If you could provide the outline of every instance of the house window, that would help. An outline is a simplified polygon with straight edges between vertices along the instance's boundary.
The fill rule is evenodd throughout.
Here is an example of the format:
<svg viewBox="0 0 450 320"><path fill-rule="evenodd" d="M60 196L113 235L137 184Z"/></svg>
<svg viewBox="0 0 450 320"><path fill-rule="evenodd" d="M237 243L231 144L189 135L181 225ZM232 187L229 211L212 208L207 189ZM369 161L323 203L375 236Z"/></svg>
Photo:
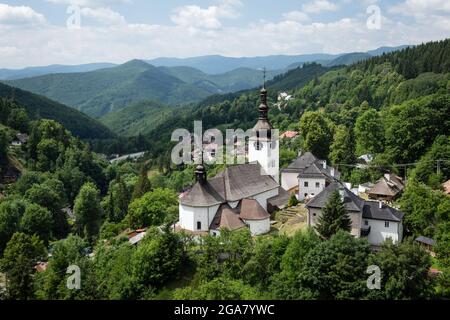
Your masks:
<svg viewBox="0 0 450 320"><path fill-rule="evenodd" d="M385 227L388 228L389 228L389 221L385 221Z"/></svg>
<svg viewBox="0 0 450 320"><path fill-rule="evenodd" d="M368 220L365 220L364 223L367 227L369 223L368 224Z"/></svg>
<svg viewBox="0 0 450 320"><path fill-rule="evenodd" d="M197 223L197 230L201 230L201 223L199 220Z"/></svg>
<svg viewBox="0 0 450 320"><path fill-rule="evenodd" d="M320 188L320 183L318 182L316 182L316 188Z"/></svg>
<svg viewBox="0 0 450 320"><path fill-rule="evenodd" d="M306 180L304 183L304 187L308 187L308 182Z"/></svg>

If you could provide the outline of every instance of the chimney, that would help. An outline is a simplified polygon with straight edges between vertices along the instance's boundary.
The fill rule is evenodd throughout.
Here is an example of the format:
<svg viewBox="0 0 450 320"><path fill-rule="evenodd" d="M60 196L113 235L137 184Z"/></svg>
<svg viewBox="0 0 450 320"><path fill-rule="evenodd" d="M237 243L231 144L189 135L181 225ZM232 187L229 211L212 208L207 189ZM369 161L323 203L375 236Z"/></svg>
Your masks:
<svg viewBox="0 0 450 320"><path fill-rule="evenodd" d="M330 170L331 175L334 179L335 175L335 169L336 168L332 167L331 166Z"/></svg>
<svg viewBox="0 0 450 320"><path fill-rule="evenodd" d="M379 203L379 209L382 209L383 208L383 204L382 201L378 201Z"/></svg>
<svg viewBox="0 0 450 320"><path fill-rule="evenodd" d="M391 176L389 173L385 173L387 174L384 174L385 179L389 181L391 180L391 178L390 180Z"/></svg>
<svg viewBox="0 0 450 320"><path fill-rule="evenodd" d="M302 154L302 152L301 148L298 152L298 156L299 158Z"/></svg>
<svg viewBox="0 0 450 320"><path fill-rule="evenodd" d="M323 169L327 169L327 161L325 160L323 160Z"/></svg>

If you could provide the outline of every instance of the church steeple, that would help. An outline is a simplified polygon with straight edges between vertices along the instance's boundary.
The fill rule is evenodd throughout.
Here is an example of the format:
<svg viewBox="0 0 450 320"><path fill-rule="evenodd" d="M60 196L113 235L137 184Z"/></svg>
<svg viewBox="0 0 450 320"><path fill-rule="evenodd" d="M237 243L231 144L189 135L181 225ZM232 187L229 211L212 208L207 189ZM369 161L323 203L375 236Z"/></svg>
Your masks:
<svg viewBox="0 0 450 320"><path fill-rule="evenodd" d="M202 185L206 184L207 180L207 175L206 170L204 166L203 159L203 151L202 149L201 156L201 162L196 168L195 173L196 181L200 183Z"/></svg>

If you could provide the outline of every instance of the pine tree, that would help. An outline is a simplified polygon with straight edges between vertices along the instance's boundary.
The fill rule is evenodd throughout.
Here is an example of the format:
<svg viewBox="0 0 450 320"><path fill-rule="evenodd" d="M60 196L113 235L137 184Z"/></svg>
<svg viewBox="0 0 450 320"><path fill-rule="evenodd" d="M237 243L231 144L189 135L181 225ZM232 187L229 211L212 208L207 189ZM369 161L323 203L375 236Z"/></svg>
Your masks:
<svg viewBox="0 0 450 320"><path fill-rule="evenodd" d="M147 175L147 170L145 165L143 165L141 169L139 179L135 186L132 196L132 201L141 197L146 193L150 191L151 191L152 187Z"/></svg>
<svg viewBox="0 0 450 320"><path fill-rule="evenodd" d="M299 202L295 194L296 193L292 193L288 201L288 206L291 207L298 205Z"/></svg>
<svg viewBox="0 0 450 320"><path fill-rule="evenodd" d="M340 230L350 231L352 222L347 212L341 199L338 191L334 191L331 195L326 205L322 210L322 215L320 216L318 224L316 226L316 230L320 235L323 239L328 239L335 234Z"/></svg>

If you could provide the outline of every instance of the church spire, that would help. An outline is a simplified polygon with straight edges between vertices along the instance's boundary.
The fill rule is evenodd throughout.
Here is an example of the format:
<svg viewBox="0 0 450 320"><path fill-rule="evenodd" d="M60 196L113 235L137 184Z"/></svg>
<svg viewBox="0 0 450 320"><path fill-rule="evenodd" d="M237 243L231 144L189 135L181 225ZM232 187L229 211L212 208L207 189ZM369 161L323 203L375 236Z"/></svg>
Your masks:
<svg viewBox="0 0 450 320"><path fill-rule="evenodd" d="M259 119L262 120L268 120L268 113L267 98L266 79L266 68L264 68L263 71L263 86L260 92L260 99L261 103L259 107Z"/></svg>
<svg viewBox="0 0 450 320"><path fill-rule="evenodd" d="M207 175L206 170L204 166L203 159L203 150L202 148L201 155L201 162L196 168L195 173L196 181L200 183L202 185L206 184L207 180Z"/></svg>

